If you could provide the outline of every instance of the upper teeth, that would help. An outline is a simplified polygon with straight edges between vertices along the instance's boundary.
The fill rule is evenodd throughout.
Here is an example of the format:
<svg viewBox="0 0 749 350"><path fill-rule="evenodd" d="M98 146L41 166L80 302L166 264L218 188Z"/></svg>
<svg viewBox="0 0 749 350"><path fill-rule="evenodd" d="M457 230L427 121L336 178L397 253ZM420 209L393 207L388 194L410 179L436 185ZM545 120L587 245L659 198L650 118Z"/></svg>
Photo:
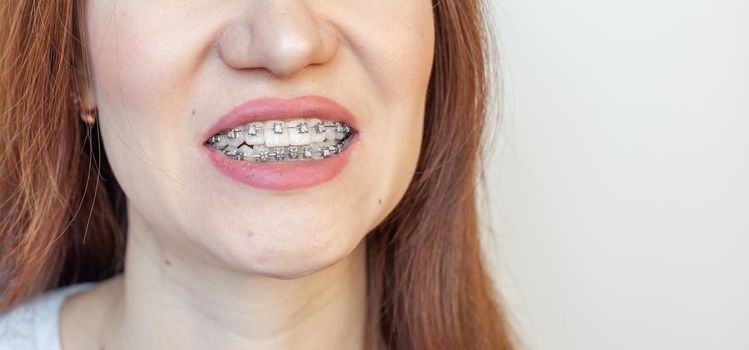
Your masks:
<svg viewBox="0 0 749 350"><path fill-rule="evenodd" d="M273 160L281 162L284 158L297 159L296 153L300 152L300 159L311 159L307 156L311 150L325 158L331 155L329 147L334 146L338 150L332 154L339 154L352 131L349 125L342 122L324 122L315 118L311 119L297 119L285 121L273 120L251 123L220 132L215 135L208 140L208 145L219 150L223 150L226 155L237 159L244 158L250 153L261 161ZM290 153L285 157L278 153L284 146L301 146L287 148Z"/></svg>

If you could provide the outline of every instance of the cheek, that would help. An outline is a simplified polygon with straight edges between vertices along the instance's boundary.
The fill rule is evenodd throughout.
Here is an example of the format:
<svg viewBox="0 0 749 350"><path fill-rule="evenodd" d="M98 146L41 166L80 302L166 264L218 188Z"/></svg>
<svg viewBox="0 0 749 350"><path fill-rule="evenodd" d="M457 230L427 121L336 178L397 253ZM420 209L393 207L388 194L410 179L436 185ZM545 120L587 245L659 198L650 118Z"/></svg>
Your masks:
<svg viewBox="0 0 749 350"><path fill-rule="evenodd" d="M194 76L192 67L201 48L195 44L205 42L196 37L198 32L179 27L190 20L179 14L174 15L180 22L168 17L157 19L152 16L164 12L151 9L138 1L94 1L89 3L86 25L90 59L94 70L96 98L106 150L112 166L122 170L116 173L125 191L148 191L151 195L168 190L158 179L174 177L179 167L178 160L184 158L185 142L178 131L185 116ZM180 32L193 35L175 35ZM175 181L164 181L167 185Z"/></svg>
<svg viewBox="0 0 749 350"><path fill-rule="evenodd" d="M362 136L370 139L369 145L377 145L381 148L370 153L376 157L380 173L396 175L394 182L409 180L415 167L421 143L427 89L433 64L435 33L431 1L401 1L387 0L363 3L349 0L346 13L341 12L335 15L338 26L344 28L347 41L351 45L345 55L351 55L350 60L359 64L352 77L362 89L374 95L372 106L361 112L368 115L367 128L377 132ZM361 94L358 89L354 94Z"/></svg>
<svg viewBox="0 0 749 350"><path fill-rule="evenodd" d="M360 42L368 44L356 47L355 53L361 57L361 62L371 62L364 67L369 80L374 82L373 90L378 91L382 105L389 106L383 113L372 118L372 129L387 131L374 144L387 146L373 153L379 160L369 164L377 167L374 172L391 176L378 179L379 195L377 203L382 199L381 209L385 210L383 216L387 215L399 202L411 181L418 161L421 146L427 90L432 69L435 35L431 4L429 1L382 1L373 6L388 7L378 9L373 13L390 14L384 17L370 16L372 22L358 28L357 33Z"/></svg>
<svg viewBox="0 0 749 350"><path fill-rule="evenodd" d="M373 79L384 98L391 99L405 99L415 103L421 99L412 97L424 95L431 69L434 51L434 20L430 1L405 1L386 0L363 3L351 0L347 6L350 10L337 16L341 26L347 28L347 34L352 44L351 50L363 64L363 70L369 74L364 81Z"/></svg>
<svg viewBox="0 0 749 350"><path fill-rule="evenodd" d="M178 133L165 131L176 130L183 115L184 102L179 102L188 99L187 93L189 84L183 84L189 75L186 66L190 60L176 58L178 52L185 53L180 41L171 39L168 31L158 30L152 23L163 23L150 18L134 15L126 2L117 1L117 6L111 1L93 1L89 4L86 28L90 59L92 62L100 127L107 156L118 181L130 200L139 210L150 210L170 205L178 182L178 160L184 157L179 146L184 140L178 140ZM168 215L164 215L158 220L167 220Z"/></svg>
<svg viewBox="0 0 749 350"><path fill-rule="evenodd" d="M190 63L196 61L191 57L198 48L185 49L188 41L199 43L199 39L176 35L180 31L191 33L166 18L147 17L149 13L159 13L128 2L110 1L96 1L90 6L87 24L91 59L94 69L98 105L102 115L112 126L139 136L139 142L145 142L147 146L153 146L149 140L159 140L159 144L174 144L165 139L174 133L160 132L178 127L193 78L190 72ZM136 12L128 6L139 6Z"/></svg>

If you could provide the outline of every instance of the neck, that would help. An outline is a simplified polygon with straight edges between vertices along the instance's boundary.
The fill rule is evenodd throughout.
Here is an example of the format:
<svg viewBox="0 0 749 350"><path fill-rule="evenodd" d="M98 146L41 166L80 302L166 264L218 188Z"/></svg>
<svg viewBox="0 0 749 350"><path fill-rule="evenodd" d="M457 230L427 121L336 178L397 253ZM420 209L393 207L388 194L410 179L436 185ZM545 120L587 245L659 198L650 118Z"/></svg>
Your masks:
<svg viewBox="0 0 749 350"><path fill-rule="evenodd" d="M112 333L112 349L203 349L207 348L230 349L362 349L366 322L366 269L365 246L363 242L345 259L311 275L294 279L282 280L247 273L171 253L167 255L147 229L135 225L129 229L124 272L121 283L121 297L115 309Z"/></svg>

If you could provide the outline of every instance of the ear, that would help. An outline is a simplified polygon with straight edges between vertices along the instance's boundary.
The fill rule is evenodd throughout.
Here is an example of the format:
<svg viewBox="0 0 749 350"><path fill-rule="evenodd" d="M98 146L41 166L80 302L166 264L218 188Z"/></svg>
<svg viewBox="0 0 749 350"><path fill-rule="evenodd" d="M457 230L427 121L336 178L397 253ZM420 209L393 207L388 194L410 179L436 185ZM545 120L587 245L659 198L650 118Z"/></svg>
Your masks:
<svg viewBox="0 0 749 350"><path fill-rule="evenodd" d="M73 92L77 94L80 98L80 106L83 111L96 109L96 101L93 80L93 76L89 69L90 66L86 60L88 55L85 51L85 46L76 51L76 56L74 64L74 81Z"/></svg>
<svg viewBox="0 0 749 350"><path fill-rule="evenodd" d="M82 111L94 110L96 107L95 90L94 86L92 65L90 64L86 37L85 24L85 12L83 7L76 8L75 35L77 43L74 55L73 70L73 82L72 90L80 99L80 107Z"/></svg>

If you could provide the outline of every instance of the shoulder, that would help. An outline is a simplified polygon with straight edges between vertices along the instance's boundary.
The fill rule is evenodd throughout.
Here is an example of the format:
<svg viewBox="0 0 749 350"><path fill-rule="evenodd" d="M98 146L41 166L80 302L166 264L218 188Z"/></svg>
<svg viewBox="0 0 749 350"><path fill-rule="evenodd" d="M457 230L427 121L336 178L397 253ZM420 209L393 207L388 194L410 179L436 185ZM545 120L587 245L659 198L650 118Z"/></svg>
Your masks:
<svg viewBox="0 0 749 350"><path fill-rule="evenodd" d="M60 308L66 297L76 292L92 287L96 283L89 282L58 288L44 293L0 315L0 350L16 350L59 349L59 316Z"/></svg>
<svg viewBox="0 0 749 350"><path fill-rule="evenodd" d="M33 337L34 332L33 328L34 322L34 311L37 300L31 302L27 302L3 314L0 314L0 350L21 349L19 350L33 349L35 345Z"/></svg>

